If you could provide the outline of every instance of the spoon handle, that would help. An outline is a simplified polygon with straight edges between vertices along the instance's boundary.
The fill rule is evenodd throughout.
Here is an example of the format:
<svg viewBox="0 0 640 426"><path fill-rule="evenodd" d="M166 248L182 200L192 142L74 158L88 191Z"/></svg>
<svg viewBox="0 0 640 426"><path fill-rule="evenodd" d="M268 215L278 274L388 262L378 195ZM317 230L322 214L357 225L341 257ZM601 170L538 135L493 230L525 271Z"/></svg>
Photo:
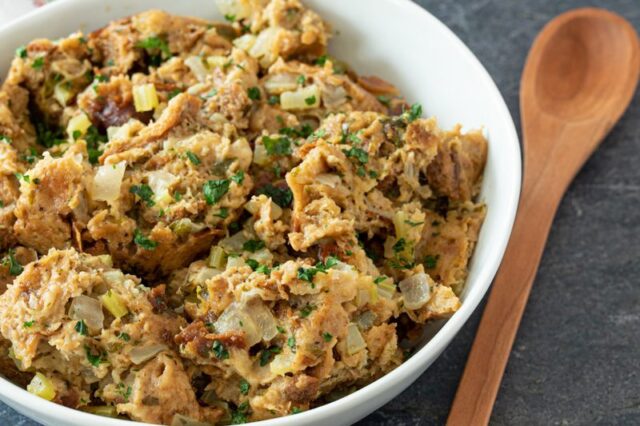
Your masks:
<svg viewBox="0 0 640 426"><path fill-rule="evenodd" d="M517 216L505 255L492 287L472 348L447 421L448 426L484 425L488 424L497 393L540 261L553 219L564 190L562 186L549 185L542 175L539 179L525 179Z"/></svg>

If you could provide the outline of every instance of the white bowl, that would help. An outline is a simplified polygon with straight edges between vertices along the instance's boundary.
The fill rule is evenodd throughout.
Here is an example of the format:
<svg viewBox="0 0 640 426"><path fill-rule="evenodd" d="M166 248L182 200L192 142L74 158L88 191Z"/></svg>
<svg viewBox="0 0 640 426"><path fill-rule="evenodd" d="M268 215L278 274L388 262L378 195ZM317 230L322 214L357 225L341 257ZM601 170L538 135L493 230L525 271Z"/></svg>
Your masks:
<svg viewBox="0 0 640 426"><path fill-rule="evenodd" d="M511 116L495 84L477 59L453 33L432 15L408 0L302 0L331 23L338 34L333 40L330 49L333 55L346 61L362 74L375 74L396 84L411 102L421 102L427 115L435 115L442 127L449 127L459 122L469 129L484 127L489 138L489 154L480 198L488 205L488 211L470 267L469 278L462 296L462 308L448 320L429 326L423 347L401 366L375 382L337 401L296 415L260 422L265 425L339 425L353 423L388 402L411 384L444 350L477 306L488 288L502 259L514 219L520 190L521 163L518 139ZM222 19L211 0L60 0L0 29L0 75L5 75L16 48L38 37L58 38L79 29L86 31L101 27L109 21L152 8L160 8L176 14ZM24 415L48 425L130 426L138 423L96 416L55 404L39 398L0 378L0 399Z"/></svg>

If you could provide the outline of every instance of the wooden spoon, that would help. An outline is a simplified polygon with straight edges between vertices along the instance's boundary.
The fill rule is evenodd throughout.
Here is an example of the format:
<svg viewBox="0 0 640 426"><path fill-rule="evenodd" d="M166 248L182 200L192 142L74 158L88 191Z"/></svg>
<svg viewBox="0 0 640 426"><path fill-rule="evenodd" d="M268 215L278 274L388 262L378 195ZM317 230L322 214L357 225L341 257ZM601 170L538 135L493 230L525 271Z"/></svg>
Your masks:
<svg viewBox="0 0 640 426"><path fill-rule="evenodd" d="M521 82L520 98L522 117L524 160L524 172L522 192L518 213L504 259L496 277L448 419L447 425L487 425L520 321L532 286L555 213L566 189L578 171L621 116L631 100L640 74L640 43L632 26L618 15L601 9L585 8L564 13L547 24L533 44L525 66Z"/></svg>

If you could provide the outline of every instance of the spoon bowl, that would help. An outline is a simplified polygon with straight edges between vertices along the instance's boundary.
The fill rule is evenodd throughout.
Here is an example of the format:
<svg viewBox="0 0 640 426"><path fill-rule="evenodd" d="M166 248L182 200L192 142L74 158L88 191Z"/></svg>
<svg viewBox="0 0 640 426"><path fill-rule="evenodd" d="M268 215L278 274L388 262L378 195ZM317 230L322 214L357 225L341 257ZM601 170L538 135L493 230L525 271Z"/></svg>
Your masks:
<svg viewBox="0 0 640 426"><path fill-rule="evenodd" d="M523 72L520 95L524 152L524 173L522 194L515 223L503 262L497 274L448 419L448 425L484 425L488 424L498 390L538 267L557 207L566 189L577 172L621 116L633 97L640 73L640 42L632 26L620 16L602 9L587 8L574 10L561 15L545 26L532 46Z"/></svg>

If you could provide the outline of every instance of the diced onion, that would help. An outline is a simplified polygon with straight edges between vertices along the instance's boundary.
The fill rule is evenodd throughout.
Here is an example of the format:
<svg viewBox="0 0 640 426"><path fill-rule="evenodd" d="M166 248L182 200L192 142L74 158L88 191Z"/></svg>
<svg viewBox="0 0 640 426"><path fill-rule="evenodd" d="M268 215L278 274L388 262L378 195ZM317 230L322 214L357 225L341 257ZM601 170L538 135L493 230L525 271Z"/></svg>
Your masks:
<svg viewBox="0 0 640 426"><path fill-rule="evenodd" d="M80 295L72 299L69 309L69 315L72 319L79 320L83 320L90 329L95 330L100 330L103 328L104 316L101 304L99 300L84 295Z"/></svg>
<svg viewBox="0 0 640 426"><path fill-rule="evenodd" d="M276 321L270 309L258 298L254 298L245 303L237 302L232 302L225 310L214 324L215 330L219 333L224 333L230 331L243 331L245 334L245 339L249 347L263 340L267 341L270 340L278 334Z"/></svg>
<svg viewBox="0 0 640 426"><path fill-rule="evenodd" d="M112 205L120 196L121 186L126 167L126 161L122 161L116 164L106 164L99 167L94 178L91 193L93 199L99 201L106 201Z"/></svg>
<svg viewBox="0 0 640 426"><path fill-rule="evenodd" d="M149 83L149 84L134 86L132 90L133 94L135 110L138 112L144 112L153 110L159 103L155 87L153 84Z"/></svg>
<svg viewBox="0 0 640 426"><path fill-rule="evenodd" d="M149 346L139 347L135 347L130 351L129 356L132 362L137 365L141 364L151 359L161 352L168 349L167 345L161 344L154 344Z"/></svg>
<svg viewBox="0 0 640 426"><path fill-rule="evenodd" d="M67 133L70 138L74 137L73 136L74 132L79 132L80 135L84 135L89 128L92 124L88 117L85 113L80 113L69 120L67 127Z"/></svg>
<svg viewBox="0 0 640 426"><path fill-rule="evenodd" d="M356 319L358 327L364 330L368 330L369 329L374 325L376 318L376 314L371 311L366 311L361 314Z"/></svg>
<svg viewBox="0 0 640 426"><path fill-rule="evenodd" d="M383 281L377 284L377 294L381 297L388 299L392 299L396 291L396 287L391 279L388 278Z"/></svg>
<svg viewBox="0 0 640 426"><path fill-rule="evenodd" d="M325 107L330 108L335 108L345 103L348 95L346 91L342 86L338 86L326 85L322 91L322 100Z"/></svg>
<svg viewBox="0 0 640 426"><path fill-rule="evenodd" d="M320 174L316 176L316 181L324 185L329 186L332 188L336 188L340 185L342 181L340 177L338 175L334 174Z"/></svg>
<svg viewBox="0 0 640 426"><path fill-rule="evenodd" d="M47 377L41 373L37 372L30 382L27 386L27 390L31 393L42 398L50 401L54 399L56 395L56 390L54 385L52 381Z"/></svg>
<svg viewBox="0 0 640 426"><path fill-rule="evenodd" d="M154 193L154 198L156 203L162 205L166 204L174 200L170 195L169 190L170 186L174 184L177 179L176 176L163 170L158 170L147 173L147 178L149 186Z"/></svg>
<svg viewBox="0 0 640 426"><path fill-rule="evenodd" d="M233 40L233 45L237 48L241 49L245 51L249 51L252 48L256 41L256 36L255 36L251 34L246 34Z"/></svg>
<svg viewBox="0 0 640 426"><path fill-rule="evenodd" d="M222 247L218 246L212 246L210 252L209 259L208 263L210 267L218 269L224 269L227 261L227 257L226 253Z"/></svg>
<svg viewBox="0 0 640 426"><path fill-rule="evenodd" d="M61 82L56 84L54 88L54 97L62 106L66 106L68 101L73 97L74 93L69 90L67 82Z"/></svg>
<svg viewBox="0 0 640 426"><path fill-rule="evenodd" d="M270 94L281 94L287 91L295 91L298 87L297 76L289 73L283 73L277 74L270 75L264 83L265 90Z"/></svg>
<svg viewBox="0 0 640 426"><path fill-rule="evenodd" d="M246 266L246 263L242 257L236 256L229 256L227 260L226 269L234 268L238 268Z"/></svg>
<svg viewBox="0 0 640 426"><path fill-rule="evenodd" d="M319 87L315 85L306 86L295 91L283 92L280 99L281 101L281 107L285 110L300 110L316 108L320 105L320 92Z"/></svg>
<svg viewBox="0 0 640 426"><path fill-rule="evenodd" d="M191 71L196 77L200 81L205 81L207 76L209 72L203 61L203 58L199 56L192 56L187 58L184 62Z"/></svg>
<svg viewBox="0 0 640 426"><path fill-rule="evenodd" d="M418 309L425 305L431 299L431 290L430 283L431 279L424 271L403 280L398 285L398 286L403 296L405 308L413 310Z"/></svg>
<svg viewBox="0 0 640 426"><path fill-rule="evenodd" d="M250 16L253 11L251 4L249 0L214 0L215 3L220 13L224 15L235 16L236 20L244 19Z"/></svg>
<svg viewBox="0 0 640 426"><path fill-rule="evenodd" d="M242 251L243 246L247 239L242 231L241 231L233 235L220 241L219 244L223 249L229 253L238 252Z"/></svg>
<svg viewBox="0 0 640 426"><path fill-rule="evenodd" d="M296 354L288 350L284 352L275 356L273 360L269 365L271 373L278 375L284 375L294 371L294 363Z"/></svg>
<svg viewBox="0 0 640 426"><path fill-rule="evenodd" d="M260 298L253 298L246 303L246 311L255 322L263 340L268 341L274 338L278 333L276 319L271 311Z"/></svg>
<svg viewBox="0 0 640 426"><path fill-rule="evenodd" d="M255 58L259 58L267 54L271 48L272 43L274 42L277 29L273 27L269 27L260 32L260 33L256 39L254 44L249 51L250 56Z"/></svg>
<svg viewBox="0 0 640 426"><path fill-rule="evenodd" d="M103 305L114 317L119 318L125 316L129 312L127 307L118 294L114 290L109 290L107 293L101 296L101 300Z"/></svg>
<svg viewBox="0 0 640 426"><path fill-rule="evenodd" d="M189 281L197 285L204 285L206 281L215 276L221 274L220 270L212 268L204 267L199 269L196 273L189 275Z"/></svg>
<svg viewBox="0 0 640 426"><path fill-rule="evenodd" d="M267 248L263 248L263 249L258 250L250 255L249 258L253 259L262 264L270 264L273 260L273 254Z"/></svg>
<svg viewBox="0 0 640 426"><path fill-rule="evenodd" d="M261 341L262 335L256 324L250 315L246 312L244 304L237 302L232 302L220 316L214 324L214 327L217 332L221 334L231 331L243 331L245 334L245 341L249 347Z"/></svg>
<svg viewBox="0 0 640 426"><path fill-rule="evenodd" d="M267 165L272 161L265 147L262 143L258 143L256 142L253 155L253 162L259 166L265 166Z"/></svg>
<svg viewBox="0 0 640 426"><path fill-rule="evenodd" d="M366 348L366 343L363 338L356 324L354 323L349 323L347 330L347 335L346 339L347 351L348 355L352 355Z"/></svg>
<svg viewBox="0 0 640 426"><path fill-rule="evenodd" d="M119 270L111 270L107 271L104 271L102 274L103 277L108 284L113 285L119 284L124 282L124 274Z"/></svg>
<svg viewBox="0 0 640 426"><path fill-rule="evenodd" d="M100 262L109 267L113 267L113 260L111 256L112 255L105 254L104 255L100 255L96 256L100 261Z"/></svg>

